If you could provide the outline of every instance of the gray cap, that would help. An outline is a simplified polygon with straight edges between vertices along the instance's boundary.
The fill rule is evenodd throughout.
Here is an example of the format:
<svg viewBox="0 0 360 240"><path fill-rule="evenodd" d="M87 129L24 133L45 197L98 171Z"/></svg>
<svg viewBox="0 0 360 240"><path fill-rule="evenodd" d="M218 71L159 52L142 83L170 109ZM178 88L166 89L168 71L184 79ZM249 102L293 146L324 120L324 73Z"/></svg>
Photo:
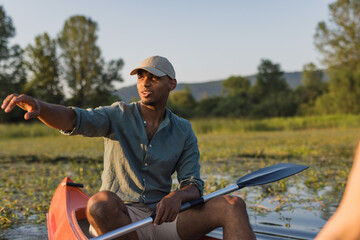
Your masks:
<svg viewBox="0 0 360 240"><path fill-rule="evenodd" d="M175 71L172 65L167 58L159 56L151 56L142 61L138 67L134 69L130 72L130 75L134 75L138 73L138 70L142 69L147 71L156 76L160 77L168 75L171 79L175 79Z"/></svg>

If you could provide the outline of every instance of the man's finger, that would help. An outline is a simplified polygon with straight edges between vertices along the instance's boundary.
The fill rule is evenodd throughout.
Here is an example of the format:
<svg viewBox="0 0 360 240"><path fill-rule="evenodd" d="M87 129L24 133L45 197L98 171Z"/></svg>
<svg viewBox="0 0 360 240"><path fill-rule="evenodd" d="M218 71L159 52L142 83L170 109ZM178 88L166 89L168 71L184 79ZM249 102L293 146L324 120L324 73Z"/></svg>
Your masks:
<svg viewBox="0 0 360 240"><path fill-rule="evenodd" d="M173 210L170 214L169 212L166 222L172 222L176 219L177 213L174 211Z"/></svg>
<svg viewBox="0 0 360 240"><path fill-rule="evenodd" d="M17 97L17 96L16 94L12 94L10 95L9 95L4 99L2 104L1 107L2 109L6 109L13 98Z"/></svg>
<svg viewBox="0 0 360 240"><path fill-rule="evenodd" d="M161 224L160 220L161 220L163 214L163 210L160 208L158 208L156 212L156 216L154 220L154 225L159 225Z"/></svg>
<svg viewBox="0 0 360 240"><path fill-rule="evenodd" d="M5 112L7 112L7 113L12 111L19 101L21 101L22 96L13 95L9 100L9 102L8 102L6 107L5 108Z"/></svg>
<svg viewBox="0 0 360 240"><path fill-rule="evenodd" d="M168 221L168 215L169 217L168 211L165 211L160 219L160 223L158 224L161 224Z"/></svg>
<svg viewBox="0 0 360 240"><path fill-rule="evenodd" d="M25 100L26 100L26 96L24 95L19 95L21 96L14 95L11 99L6 108L5 107L5 112L9 112L13 110L17 105ZM21 105L20 107L22 108ZM24 107L23 109L25 110Z"/></svg>
<svg viewBox="0 0 360 240"><path fill-rule="evenodd" d="M158 224L161 224L165 222L171 222L175 220L177 213L174 211L170 209L166 209L168 210L165 210L160 220L160 223Z"/></svg>

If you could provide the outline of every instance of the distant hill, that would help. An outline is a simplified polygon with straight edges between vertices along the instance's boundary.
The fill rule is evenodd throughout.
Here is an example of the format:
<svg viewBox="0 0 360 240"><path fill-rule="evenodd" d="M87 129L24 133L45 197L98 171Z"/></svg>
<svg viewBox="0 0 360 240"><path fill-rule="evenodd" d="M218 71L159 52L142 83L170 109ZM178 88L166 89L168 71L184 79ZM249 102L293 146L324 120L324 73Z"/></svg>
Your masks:
<svg viewBox="0 0 360 240"><path fill-rule="evenodd" d="M218 80L216 81L212 81L200 83L178 83L177 87L176 87L175 91L182 90L187 85L190 89L193 95L196 100L200 100L208 97L217 96L221 94L222 88L222 84L224 80ZM115 94L120 97L123 101L128 102L135 98L139 99L139 94L138 96L136 85L126 87L122 88L116 91ZM302 72L285 72L284 76L290 87L293 89L302 84L301 82L302 76ZM256 75L250 75L245 78L248 78L252 85L256 82ZM328 79L324 79L325 81Z"/></svg>

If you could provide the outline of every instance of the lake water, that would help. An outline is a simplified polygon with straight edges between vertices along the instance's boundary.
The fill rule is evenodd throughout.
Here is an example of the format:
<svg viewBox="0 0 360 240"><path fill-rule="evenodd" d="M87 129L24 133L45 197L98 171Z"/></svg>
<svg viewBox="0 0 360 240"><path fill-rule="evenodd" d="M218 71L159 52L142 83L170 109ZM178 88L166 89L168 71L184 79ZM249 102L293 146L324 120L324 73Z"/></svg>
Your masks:
<svg viewBox="0 0 360 240"><path fill-rule="evenodd" d="M284 239L312 239L315 237L318 230L318 226L324 224L324 221L308 218L309 216L305 213L301 218L301 214L295 212L296 219L290 221L288 220L282 221L281 219L294 216L286 216L286 214L279 220L278 216L270 216L265 218L253 215L252 217L250 214L250 220L256 235L257 239L261 240ZM15 226L10 229L3 231L0 235L0 239L23 240L38 240L47 239L47 229L45 225L23 225L21 226ZM218 229L214 232L214 236L222 236L222 229ZM292 221L291 225L288 224ZM271 221L272 217L273 217L273 221Z"/></svg>

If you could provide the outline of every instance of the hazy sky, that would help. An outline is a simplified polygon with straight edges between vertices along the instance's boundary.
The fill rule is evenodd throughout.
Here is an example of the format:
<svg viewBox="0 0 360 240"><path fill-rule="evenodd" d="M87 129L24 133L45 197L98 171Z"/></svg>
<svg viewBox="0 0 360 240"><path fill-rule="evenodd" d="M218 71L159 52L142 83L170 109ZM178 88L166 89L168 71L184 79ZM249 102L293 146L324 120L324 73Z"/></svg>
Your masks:
<svg viewBox="0 0 360 240"><path fill-rule="evenodd" d="M16 37L11 40L11 45L18 44L22 47L34 43L35 36L47 32L51 37L55 38L62 28L64 23L70 16L81 15L89 17L98 24L98 44L106 61L113 59L121 58L126 62L121 74L125 81L120 86L135 84L136 78L128 74L135 67L145 58L152 55L161 55L167 57L173 64L175 68L178 82L183 83L203 82L224 79L232 75L238 75L245 76L255 74L261 59L268 59L280 65L283 71L301 71L304 64L312 62L321 68L320 61L321 56L314 47L314 36L317 24L321 21L328 21L329 15L328 5L335 1L325 0L212 0L184 0L180 1L170 0L101 0L60 0L56 1L44 0L0 0L0 4L11 18L16 29Z"/></svg>

